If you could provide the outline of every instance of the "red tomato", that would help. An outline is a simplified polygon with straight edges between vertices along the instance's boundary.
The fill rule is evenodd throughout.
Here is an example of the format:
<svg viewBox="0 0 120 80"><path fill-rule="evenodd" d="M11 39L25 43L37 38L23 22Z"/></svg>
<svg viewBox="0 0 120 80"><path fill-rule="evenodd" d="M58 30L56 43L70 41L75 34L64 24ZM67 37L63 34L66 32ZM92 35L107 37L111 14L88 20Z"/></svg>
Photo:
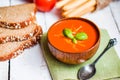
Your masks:
<svg viewBox="0 0 120 80"><path fill-rule="evenodd" d="M39 10L45 12L50 11L54 6L56 2L56 0L34 0L35 3L38 9Z"/></svg>

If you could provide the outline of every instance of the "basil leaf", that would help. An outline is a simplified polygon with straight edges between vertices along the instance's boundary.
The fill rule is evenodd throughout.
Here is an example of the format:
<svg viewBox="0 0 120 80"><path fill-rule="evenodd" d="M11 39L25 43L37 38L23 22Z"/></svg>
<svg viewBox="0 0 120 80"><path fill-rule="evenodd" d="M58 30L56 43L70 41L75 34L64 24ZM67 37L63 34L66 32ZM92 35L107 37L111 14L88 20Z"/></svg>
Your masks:
<svg viewBox="0 0 120 80"><path fill-rule="evenodd" d="M79 40L84 40L88 39L88 35L84 32L79 32L81 33L77 33L75 36L76 39Z"/></svg>
<svg viewBox="0 0 120 80"><path fill-rule="evenodd" d="M67 28L63 29L63 32L64 36L69 37L67 38L73 39L74 37L71 30Z"/></svg>

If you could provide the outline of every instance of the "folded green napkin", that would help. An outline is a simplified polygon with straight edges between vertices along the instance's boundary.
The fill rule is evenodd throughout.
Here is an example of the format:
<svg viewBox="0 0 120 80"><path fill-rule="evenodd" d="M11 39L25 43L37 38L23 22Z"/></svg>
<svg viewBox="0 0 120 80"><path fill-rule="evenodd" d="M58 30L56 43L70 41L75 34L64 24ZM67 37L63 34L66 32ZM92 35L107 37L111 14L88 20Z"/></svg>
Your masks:
<svg viewBox="0 0 120 80"><path fill-rule="evenodd" d="M89 60L84 63L76 65L71 65L63 63L57 60L52 56L50 51L49 50L47 45L46 34L43 35L41 41L41 46L44 56L45 59L47 64L53 80L78 80L77 77L77 73L79 69L80 68L85 65L93 62L96 58L103 50L106 46L110 38L106 30L101 30L101 39L100 46L96 54ZM114 49L114 47L112 48L103 55L102 58L98 61L96 65L97 71L95 75L96 76L94 76L89 80L113 80L113 78L116 78L116 80L120 80L120 60L117 55Z"/></svg>

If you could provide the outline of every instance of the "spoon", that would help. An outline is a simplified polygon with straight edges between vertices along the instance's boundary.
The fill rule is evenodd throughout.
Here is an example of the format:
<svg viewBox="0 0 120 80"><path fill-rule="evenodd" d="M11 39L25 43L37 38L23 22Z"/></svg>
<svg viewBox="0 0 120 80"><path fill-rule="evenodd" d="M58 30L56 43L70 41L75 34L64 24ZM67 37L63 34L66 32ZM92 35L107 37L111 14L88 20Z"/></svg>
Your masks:
<svg viewBox="0 0 120 80"><path fill-rule="evenodd" d="M98 57L99 58L95 58L97 59L91 64L85 66L80 69L79 68L78 75L78 79L82 80L86 80L92 77L92 75L93 77L96 72L95 63L96 65L96 63L106 51L115 45L116 45L117 41L116 38L112 38L114 39L110 39L107 46L106 47L103 51Z"/></svg>

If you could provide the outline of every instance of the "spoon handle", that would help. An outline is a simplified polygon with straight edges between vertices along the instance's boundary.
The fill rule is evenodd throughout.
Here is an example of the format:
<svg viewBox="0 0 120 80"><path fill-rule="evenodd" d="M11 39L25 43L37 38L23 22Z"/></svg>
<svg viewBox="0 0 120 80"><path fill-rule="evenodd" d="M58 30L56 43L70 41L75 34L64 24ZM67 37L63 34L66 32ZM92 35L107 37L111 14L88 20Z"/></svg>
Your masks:
<svg viewBox="0 0 120 80"><path fill-rule="evenodd" d="M93 63L94 66L95 64L106 51L112 47L117 44L117 39L115 38L111 39L110 39L106 47L103 51Z"/></svg>

